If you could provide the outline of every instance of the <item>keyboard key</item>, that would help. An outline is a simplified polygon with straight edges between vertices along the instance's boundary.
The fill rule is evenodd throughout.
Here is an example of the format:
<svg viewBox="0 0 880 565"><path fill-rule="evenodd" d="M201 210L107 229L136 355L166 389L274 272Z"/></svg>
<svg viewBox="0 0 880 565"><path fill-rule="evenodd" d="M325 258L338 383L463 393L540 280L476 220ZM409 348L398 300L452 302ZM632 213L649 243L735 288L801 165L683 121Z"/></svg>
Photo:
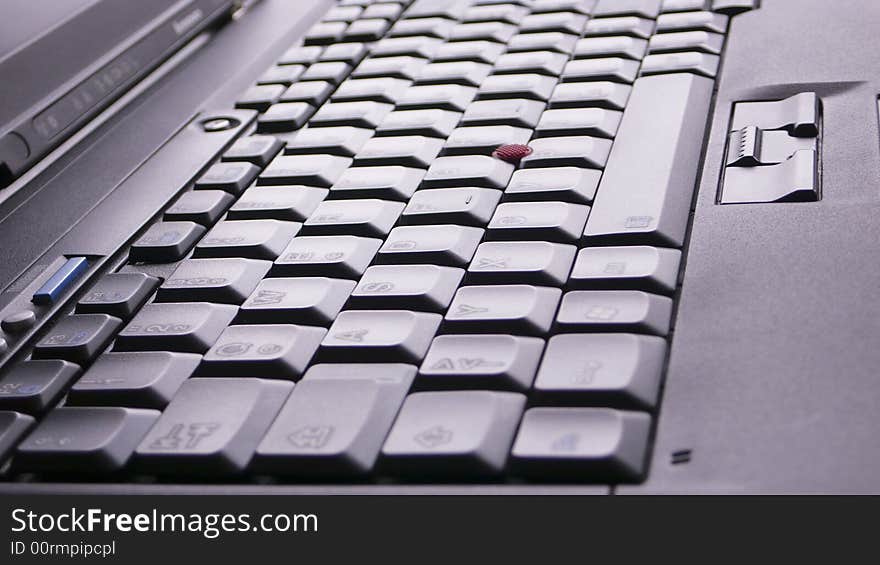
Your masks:
<svg viewBox="0 0 880 565"><path fill-rule="evenodd" d="M207 351L234 317L238 308L232 305L203 303L179 303L175 304L147 304L118 335L113 349L120 351L157 351L162 350L199 353Z"/></svg>
<svg viewBox="0 0 880 565"><path fill-rule="evenodd" d="M178 389L194 372L201 361L201 355L160 351L143 352L112 352L101 355L82 377L71 387L65 405L94 406L123 406L133 408L163 409L171 400Z"/></svg>
<svg viewBox="0 0 880 565"><path fill-rule="evenodd" d="M153 410L113 407L60 407L50 412L18 447L15 462L16 469L25 471L50 473L59 472L107 473L120 470L126 465L138 443L159 417L159 411Z"/></svg>
<svg viewBox="0 0 880 565"><path fill-rule="evenodd" d="M639 78L636 82L601 182L600 189L584 234L588 240L601 239L613 242L647 242L676 247L682 246L688 221L713 87L712 79L684 73ZM655 125L647 130L643 125L650 122Z"/></svg>
<svg viewBox="0 0 880 565"><path fill-rule="evenodd" d="M181 262L171 275L166 279L159 289L157 296L158 302L190 302L194 301L233 304L241 304L250 294L268 271L271 265L270 261L237 258L225 259L192 259Z"/></svg>
<svg viewBox="0 0 880 565"><path fill-rule="evenodd" d="M521 161L523 167L530 168L565 166L600 169L604 167L611 149L612 144L610 140L587 136L571 136L567 137L554 137L532 140L529 145L532 150L531 154L524 157Z"/></svg>
<svg viewBox="0 0 880 565"><path fill-rule="evenodd" d="M570 54L574 50L579 34L570 34L558 32L546 32L544 33L535 33L519 34L512 37L508 43L508 52L522 52L544 50L550 50L566 54Z"/></svg>
<svg viewBox="0 0 880 565"><path fill-rule="evenodd" d="M591 289L637 289L670 294L674 292L677 284L681 252L677 250L642 246L630 246L626 247L588 247L579 251L568 285L572 288Z"/></svg>
<svg viewBox="0 0 880 565"><path fill-rule="evenodd" d="M444 265L459 267L467 265L474 253L485 231L479 228L453 225L432 225L430 226L400 226L393 229L382 246L376 259L377 263L408 264L414 263Z"/></svg>
<svg viewBox="0 0 880 565"><path fill-rule="evenodd" d="M590 331L608 332L625 331L661 335L665 335L669 332L672 310L672 302L670 298L640 291L627 291L590 290L568 292L563 296L556 321L559 330L567 332Z"/></svg>
<svg viewBox="0 0 880 565"><path fill-rule="evenodd" d="M367 6L362 14L362 17L367 18L380 18L388 20L396 20L399 16L402 10L402 6L399 4L372 4Z"/></svg>
<svg viewBox="0 0 880 565"><path fill-rule="evenodd" d="M642 66L642 75L683 72L690 72L711 78L715 78L720 62L719 56L692 51L690 52L655 54L645 57Z"/></svg>
<svg viewBox="0 0 880 565"><path fill-rule="evenodd" d="M262 133L279 133L295 131L303 127L315 111L313 107L303 102L284 102L274 104L265 111L258 119L257 132Z"/></svg>
<svg viewBox="0 0 880 565"><path fill-rule="evenodd" d="M470 186L503 189L507 184L514 169L513 165L488 156L475 155L473 156L454 156L437 158L431 165L422 182L423 187L441 187Z"/></svg>
<svg viewBox="0 0 880 565"><path fill-rule="evenodd" d="M492 71L492 66L485 64L469 61L461 62L441 62L431 63L423 67L416 78L416 84L425 85L438 85L456 84L473 87L479 86L489 75Z"/></svg>
<svg viewBox="0 0 880 565"><path fill-rule="evenodd" d="M269 278L262 281L241 307L236 318L236 323L255 324L269 323L273 324L292 323L327 326L337 316L355 286L354 281L321 277L297 277L295 278Z"/></svg>
<svg viewBox="0 0 880 565"><path fill-rule="evenodd" d="M580 35L584 29L588 19L585 15L576 13L566 12L554 12L556 13L532 14L522 19L520 25L520 32L558 32L567 34Z"/></svg>
<svg viewBox="0 0 880 565"><path fill-rule="evenodd" d="M535 132L536 137L552 137L586 135L607 138L615 138L621 118L621 112L599 108L577 108L575 109L556 109L546 110L543 114Z"/></svg>
<svg viewBox="0 0 880 565"><path fill-rule="evenodd" d="M604 81L595 82L561 83L556 86L549 101L549 106L554 109L563 108L573 108L592 107L605 108L613 110L624 110L632 88L628 85Z"/></svg>
<svg viewBox="0 0 880 565"><path fill-rule="evenodd" d="M311 215L317 207L327 196L329 192L327 189L305 186L257 186L248 189L230 209L227 217L231 220L256 219L271 219L301 222Z"/></svg>
<svg viewBox="0 0 880 565"><path fill-rule="evenodd" d="M76 377L80 370L77 365L63 360L27 360L11 366L0 382L0 410L10 410L34 415L42 413L55 404L72 380Z"/></svg>
<svg viewBox="0 0 880 565"><path fill-rule="evenodd" d="M32 428L35 422L34 418L30 416L11 411L0 411L0 463L5 463L8 457L24 435Z"/></svg>
<svg viewBox="0 0 880 565"><path fill-rule="evenodd" d="M72 314L60 320L34 347L33 354L34 359L63 359L77 363L86 363L92 359L105 348L122 323L120 319L104 314Z"/></svg>
<svg viewBox="0 0 880 565"><path fill-rule="evenodd" d="M390 26L388 21L378 18L368 18L354 21L347 29L343 37L349 41L374 41L380 39L388 30Z"/></svg>
<svg viewBox="0 0 880 565"><path fill-rule="evenodd" d="M338 61L323 61L310 65L301 77L301 81L307 81L314 80L328 82L332 84L338 84L344 80L352 70L351 66L344 62ZM333 46L327 48L328 52Z"/></svg>
<svg viewBox="0 0 880 565"><path fill-rule="evenodd" d="M405 14L405 18L422 18L435 17L446 18L452 20L458 20L462 18L469 7L470 2L467 0L416 0Z"/></svg>
<svg viewBox="0 0 880 565"><path fill-rule="evenodd" d="M462 269L429 265L377 265L368 268L352 293L348 304L348 308L361 309L404 309L435 312L443 312L447 308L461 281L464 274Z"/></svg>
<svg viewBox="0 0 880 565"><path fill-rule="evenodd" d="M474 41L445 43L437 47L433 60L437 62L462 61L471 61L479 63L492 64L505 52L504 45L494 42L482 40L480 41Z"/></svg>
<svg viewBox="0 0 880 565"><path fill-rule="evenodd" d="M317 61L324 48L320 46L296 46L287 50L278 61L280 65L291 65L296 64L305 65L313 63Z"/></svg>
<svg viewBox="0 0 880 565"><path fill-rule="evenodd" d="M356 65L365 57L368 52L367 46L362 43L341 43L328 46L320 56L320 61L344 62L352 66Z"/></svg>
<svg viewBox="0 0 880 565"><path fill-rule="evenodd" d="M442 18L435 18L402 19L398 21L393 25L388 34L389 37L427 36L446 40L455 26L455 22Z"/></svg>
<svg viewBox="0 0 880 565"><path fill-rule="evenodd" d="M108 273L100 278L77 303L76 310L77 314L91 314L102 313L122 319L128 319L145 302L159 284L159 279L141 273Z"/></svg>
<svg viewBox="0 0 880 565"><path fill-rule="evenodd" d="M364 8L357 6L334 6L325 13L323 19L324 22L336 21L351 22L357 19L361 14ZM329 49L333 47L332 46L327 48Z"/></svg>
<svg viewBox="0 0 880 565"><path fill-rule="evenodd" d="M534 387L541 401L557 404L607 405L636 407L651 410L656 405L667 348L665 340L659 337L630 334L598 334L559 334L549 340Z"/></svg>
<svg viewBox="0 0 880 565"><path fill-rule="evenodd" d="M650 53L658 53L682 51L697 51L716 55L720 55L724 44L724 35L703 31L691 31L689 32L665 33L652 36L649 45Z"/></svg>
<svg viewBox="0 0 880 565"><path fill-rule="evenodd" d="M233 200L231 194L218 190L200 190L185 192L179 199L166 210L163 219L167 221L188 221L197 223L205 226L209 226L216 222L225 211Z"/></svg>
<svg viewBox="0 0 880 565"><path fill-rule="evenodd" d="M500 56L495 64L494 74L509 74L534 73L556 77L561 73L568 59L567 55L550 51L535 51L531 52L510 53Z"/></svg>
<svg viewBox="0 0 880 565"><path fill-rule="evenodd" d="M539 240L565 243L578 241L591 209L588 206L563 202L509 202L500 204L496 209L492 219L488 225L487 235L490 239L513 240Z"/></svg>
<svg viewBox="0 0 880 565"><path fill-rule="evenodd" d="M372 78L393 78L404 79L408 81L415 80L427 62L423 59L416 57L405 56L395 57L371 58L364 61L353 71L352 77L361 79Z"/></svg>
<svg viewBox="0 0 880 565"><path fill-rule="evenodd" d="M397 110L388 114L377 129L377 135L388 136L400 135L401 136L416 135L445 138L454 130L460 119L461 113L436 109L425 109L423 110Z"/></svg>
<svg viewBox="0 0 880 565"><path fill-rule="evenodd" d="M293 387L290 381L249 378L193 378L184 383L154 426L139 445L136 452L138 465L141 469L161 474L202 476L208 474L236 474L243 471L252 457L261 439L272 423Z"/></svg>
<svg viewBox="0 0 880 565"><path fill-rule="evenodd" d="M233 194L239 194L254 181L259 171L257 167L249 163L237 162L221 162L213 165L195 181L194 190L221 190Z"/></svg>
<svg viewBox="0 0 880 565"><path fill-rule="evenodd" d="M575 46L574 59L618 57L640 61L646 53L648 42L644 39L626 36L611 36L607 37L589 37L579 40Z"/></svg>
<svg viewBox="0 0 880 565"><path fill-rule="evenodd" d="M315 211L303 225L303 235L353 235L382 238L387 235L392 228L404 207L404 203L373 199L357 199L353 200L326 200L319 204Z"/></svg>
<svg viewBox="0 0 880 565"><path fill-rule="evenodd" d="M540 241L516 241L514 242L485 242L480 244L468 269L468 281L475 283L517 283L556 286L564 285L574 260L576 250L576 246Z"/></svg>
<svg viewBox="0 0 880 565"><path fill-rule="evenodd" d="M393 109L393 105L370 101L360 101L358 102L331 102L322 106L315 114L309 122L310 127L339 126L349 126L372 129L376 128Z"/></svg>
<svg viewBox="0 0 880 565"><path fill-rule="evenodd" d="M333 186L329 198L337 199L378 198L386 200L406 201L411 197L420 184L425 172L420 169L396 165L377 167L354 167L347 169Z"/></svg>
<svg viewBox="0 0 880 565"><path fill-rule="evenodd" d="M198 370L199 376L227 376L231 377L244 375L270 378L295 379L304 372L326 332L323 328L285 324L274 324L270 325L236 325L226 328L215 343L205 355Z"/></svg>
<svg viewBox="0 0 880 565"><path fill-rule="evenodd" d="M416 367L400 364L324 364L311 367L303 380L297 385L258 447L254 463L256 469L277 474L307 476L347 476L364 474L372 470L384 441L414 377Z"/></svg>
<svg viewBox="0 0 880 565"><path fill-rule="evenodd" d="M656 18L660 12L661 0L600 0L596 6L593 14L595 17L610 16L633 15L649 18Z"/></svg>
<svg viewBox="0 0 880 565"><path fill-rule="evenodd" d="M349 25L344 22L322 22L312 26L307 33L304 39L304 43L308 46L313 45L325 45L341 41L344 32Z"/></svg>
<svg viewBox="0 0 880 565"><path fill-rule="evenodd" d="M269 85L286 87L298 80L305 71L307 67L300 65L285 65L281 66L278 65L271 67L260 76L257 80L257 85Z"/></svg>
<svg viewBox="0 0 880 565"><path fill-rule="evenodd" d="M626 35L643 39L650 39L654 30L654 21L650 19L641 18L633 16L626 16L624 17L614 17L593 19L588 22L585 29L585 36L589 37L600 36L613 36Z"/></svg>
<svg viewBox="0 0 880 565"><path fill-rule="evenodd" d="M463 41L486 40L503 44L510 40L517 32L516 26L501 22L493 21L491 22L467 23L456 25L451 31L449 38L449 42Z"/></svg>
<svg viewBox="0 0 880 565"><path fill-rule="evenodd" d="M371 55L373 58L384 57L407 56L418 57L424 59L431 59L443 41L433 37L416 36L412 37L386 37L373 44Z"/></svg>
<svg viewBox="0 0 880 565"><path fill-rule="evenodd" d="M285 90L285 86L278 84L266 84L254 86L248 89L240 96L236 102L235 107L256 110L262 112L266 111L269 107L277 101Z"/></svg>
<svg viewBox="0 0 880 565"><path fill-rule="evenodd" d="M505 23L517 25L521 19L529 13L528 8L511 4L494 5L475 6L468 9L464 14L462 19L466 22L477 22L500 21Z"/></svg>
<svg viewBox="0 0 880 565"><path fill-rule="evenodd" d="M442 335L435 338L420 368L417 386L421 389L488 389L524 392L530 389L535 376L544 346L543 339L505 335Z"/></svg>
<svg viewBox="0 0 880 565"><path fill-rule="evenodd" d="M544 102L524 99L510 99L506 100L481 100L472 103L463 114L461 122L464 126L495 125L507 125L525 128L533 128L537 125L545 106Z"/></svg>
<svg viewBox="0 0 880 565"><path fill-rule="evenodd" d="M467 286L459 289L445 317L444 330L456 333L506 333L530 335L542 335L549 331L561 294L560 289L522 285L492 285L490 286Z"/></svg>
<svg viewBox="0 0 880 565"><path fill-rule="evenodd" d="M293 138L288 140L285 149L285 155L313 155L328 154L343 157L353 157L373 135L373 130L346 126L337 126L335 127L307 128L297 132ZM350 162L334 161L326 161L334 164L334 169L344 170ZM338 170L333 170L335 175Z"/></svg>
<svg viewBox="0 0 880 565"><path fill-rule="evenodd" d="M520 98L541 101L545 101L549 99L557 83L557 78L533 73L525 73L523 74L501 75L494 75L487 78L480 86L478 96L479 100L486 100Z"/></svg>
<svg viewBox="0 0 880 565"><path fill-rule="evenodd" d="M396 104L399 109L438 109L462 112L466 109L476 95L476 88L453 84L444 84L440 85L426 85L408 87Z"/></svg>
<svg viewBox="0 0 880 565"><path fill-rule="evenodd" d="M511 452L511 464L516 473L531 478L543 480L561 479L586 482L605 481L617 482L638 480L643 476L651 426L650 415L639 412L621 411L604 408L532 408L525 412Z"/></svg>
<svg viewBox="0 0 880 565"><path fill-rule="evenodd" d="M570 61L566 65L562 75L562 82L598 81L597 80L631 84L638 74L640 65L638 61L614 57L608 58L584 59Z"/></svg>
<svg viewBox="0 0 880 565"><path fill-rule="evenodd" d="M726 15L705 11L690 11L692 12L670 13L661 14L657 19L657 32L704 31L722 34L726 33L729 17Z"/></svg>
<svg viewBox="0 0 880 565"><path fill-rule="evenodd" d="M351 163L351 159L332 155L292 155L276 157L261 174L257 184L264 185L297 185L297 184L327 188L334 184Z"/></svg>
<svg viewBox="0 0 880 565"><path fill-rule="evenodd" d="M214 226L197 245L193 256L197 258L210 257L240 257L245 258L275 260L291 239L302 228L300 223L275 220L240 220L236 221L223 221Z"/></svg>
<svg viewBox="0 0 880 565"><path fill-rule="evenodd" d="M205 227L192 222L174 221L176 222L157 222L150 226L147 230L131 247L129 251L129 257L132 262L161 263L178 261L183 258L205 232Z"/></svg>
<svg viewBox="0 0 880 565"><path fill-rule="evenodd" d="M368 78L347 80L334 92L331 98L334 102L369 101L390 104L396 104L409 87L410 81L404 79L386 77L382 78Z"/></svg>
<svg viewBox="0 0 880 565"><path fill-rule="evenodd" d="M595 195L601 175L601 171L574 167L555 167L551 168L527 169L515 171L505 192L506 199L510 201L562 201L583 204L589 204Z"/></svg>
<svg viewBox="0 0 880 565"><path fill-rule="evenodd" d="M482 391L415 392L407 397L382 450L383 464L391 473L421 477L445 475L480 476L499 474L504 467L517 426L525 405L525 397L519 393Z"/></svg>
<svg viewBox="0 0 880 565"><path fill-rule="evenodd" d="M274 277L299 276L327 276L356 279L361 276L382 244L382 240L343 235L341 236L295 237L275 262L269 275Z"/></svg>
<svg viewBox="0 0 880 565"><path fill-rule="evenodd" d="M418 191L412 197L403 212L400 219L402 224L452 224L483 227L488 223L501 197L501 192L493 189L477 188L450 188Z"/></svg>
<svg viewBox="0 0 880 565"><path fill-rule="evenodd" d="M499 146L512 143L519 144L527 144L531 136L531 130L524 128L517 128L510 126L475 126L456 128L447 140L442 153L444 155L467 155L478 154L489 155Z"/></svg>
<svg viewBox="0 0 880 565"><path fill-rule="evenodd" d="M334 91L334 87L330 82L316 81L295 83L287 88L280 98L280 102L297 102L306 103L314 107L322 106Z"/></svg>
<svg viewBox="0 0 880 565"><path fill-rule="evenodd" d="M424 356L436 332L442 318L440 314L405 311L401 310L351 310L340 313L333 323L322 343L318 360L328 362L366 361L419 363Z"/></svg>
<svg viewBox="0 0 880 565"><path fill-rule="evenodd" d="M380 165L395 165L427 169L430 164L439 153L444 143L442 140L420 136L401 136L403 137L373 138L367 142L355 158L355 165L361 166Z"/></svg>

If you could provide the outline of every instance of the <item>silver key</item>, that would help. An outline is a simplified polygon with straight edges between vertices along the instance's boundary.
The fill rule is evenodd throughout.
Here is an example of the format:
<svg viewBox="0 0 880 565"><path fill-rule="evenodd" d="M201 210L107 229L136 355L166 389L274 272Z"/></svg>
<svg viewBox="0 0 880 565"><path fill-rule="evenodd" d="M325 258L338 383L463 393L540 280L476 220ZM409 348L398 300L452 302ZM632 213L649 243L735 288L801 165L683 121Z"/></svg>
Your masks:
<svg viewBox="0 0 880 565"><path fill-rule="evenodd" d="M514 169L512 164L487 156L477 155L468 156L440 157L433 161L424 178L422 185L428 187L472 186L504 189Z"/></svg>

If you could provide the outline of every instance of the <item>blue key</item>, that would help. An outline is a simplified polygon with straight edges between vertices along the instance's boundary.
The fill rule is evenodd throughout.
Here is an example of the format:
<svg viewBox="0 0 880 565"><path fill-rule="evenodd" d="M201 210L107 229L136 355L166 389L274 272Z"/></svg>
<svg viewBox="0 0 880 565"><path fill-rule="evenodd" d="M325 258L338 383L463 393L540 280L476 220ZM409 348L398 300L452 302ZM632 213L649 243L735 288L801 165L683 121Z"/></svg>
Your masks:
<svg viewBox="0 0 880 565"><path fill-rule="evenodd" d="M76 257L66 260L68 261L46 281L34 294L32 298L33 303L39 305L51 305L69 288L71 284L85 272L88 268L88 260L84 257Z"/></svg>

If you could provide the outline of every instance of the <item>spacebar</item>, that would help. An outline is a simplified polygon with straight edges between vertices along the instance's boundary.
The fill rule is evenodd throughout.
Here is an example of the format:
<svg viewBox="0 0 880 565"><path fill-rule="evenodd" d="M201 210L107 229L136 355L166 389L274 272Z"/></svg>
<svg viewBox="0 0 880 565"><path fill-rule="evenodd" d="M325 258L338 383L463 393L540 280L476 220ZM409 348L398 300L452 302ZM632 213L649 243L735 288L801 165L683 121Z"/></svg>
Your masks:
<svg viewBox="0 0 880 565"><path fill-rule="evenodd" d="M584 234L586 239L612 243L651 243L679 247L683 243L703 145L713 88L713 80L692 74L678 73L637 78L612 148Z"/></svg>

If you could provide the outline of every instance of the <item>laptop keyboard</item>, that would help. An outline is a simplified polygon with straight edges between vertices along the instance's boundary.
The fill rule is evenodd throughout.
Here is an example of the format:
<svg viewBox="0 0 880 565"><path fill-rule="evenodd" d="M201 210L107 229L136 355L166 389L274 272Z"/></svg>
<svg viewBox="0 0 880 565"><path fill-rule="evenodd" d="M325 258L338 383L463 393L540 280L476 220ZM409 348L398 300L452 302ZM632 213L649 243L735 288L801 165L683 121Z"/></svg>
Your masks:
<svg viewBox="0 0 880 565"><path fill-rule="evenodd" d="M685 237L728 17L705 0L433 0L399 1L341 0L246 91L236 106L260 112L253 130L230 146L132 243L125 266L98 279L33 347L31 357L5 369L0 384L0 455L13 454L7 478L123 481L149 475L164 480L421 481L634 482L645 478L672 324Z"/></svg>

